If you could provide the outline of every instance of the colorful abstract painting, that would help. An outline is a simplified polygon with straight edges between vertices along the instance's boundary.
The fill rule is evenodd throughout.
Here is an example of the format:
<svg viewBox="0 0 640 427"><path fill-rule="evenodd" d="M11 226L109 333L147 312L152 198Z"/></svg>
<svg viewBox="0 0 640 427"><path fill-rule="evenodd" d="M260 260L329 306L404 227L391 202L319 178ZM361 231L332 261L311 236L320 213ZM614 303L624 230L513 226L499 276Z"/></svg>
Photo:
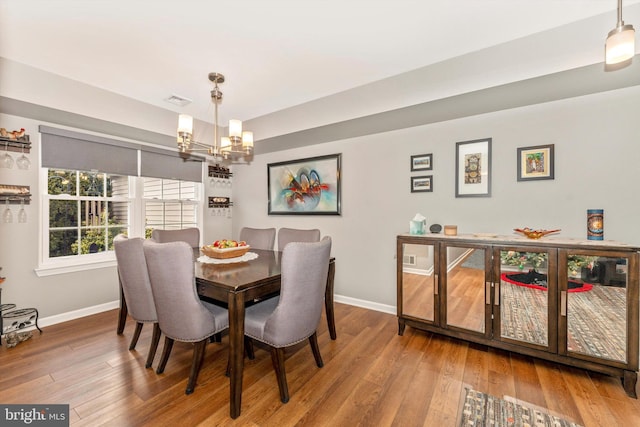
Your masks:
<svg viewBox="0 0 640 427"><path fill-rule="evenodd" d="M311 215L315 214L328 215L340 215L340 176L341 154L330 155L268 164L268 214L272 215L285 214L298 214Z"/></svg>

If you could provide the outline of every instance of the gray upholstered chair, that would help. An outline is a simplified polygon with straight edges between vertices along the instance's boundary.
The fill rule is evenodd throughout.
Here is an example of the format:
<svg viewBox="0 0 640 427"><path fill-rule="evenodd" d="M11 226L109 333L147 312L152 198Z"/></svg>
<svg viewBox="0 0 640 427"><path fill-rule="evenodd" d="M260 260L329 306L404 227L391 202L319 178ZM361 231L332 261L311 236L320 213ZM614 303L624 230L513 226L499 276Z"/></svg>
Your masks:
<svg viewBox="0 0 640 427"><path fill-rule="evenodd" d="M260 229L247 227L243 227L240 232L239 240L244 241L253 248L256 249L273 250L276 236L276 229L274 228Z"/></svg>
<svg viewBox="0 0 640 427"><path fill-rule="evenodd" d="M193 248L199 248L200 244L200 233L199 229L194 227L195 228L188 228L177 230L169 230L153 229L151 239L158 243L164 243L180 241L186 242Z"/></svg>
<svg viewBox="0 0 640 427"><path fill-rule="evenodd" d="M271 349L272 361L277 377L281 400L284 404L289 401L289 396L284 365L284 348L291 346L308 339L318 368L322 367L323 363L318 346L316 330L320 321L327 278L331 247L331 238L325 237L322 241L314 243L293 242L286 246L282 255L281 274L281 291L279 296L268 299L246 308L245 317L245 335L268 345Z"/></svg>
<svg viewBox="0 0 640 427"><path fill-rule="evenodd" d="M227 309L200 300L195 287L194 265L192 248L186 242L173 242L161 244L149 242L143 246L160 328L166 337L162 356L156 371L158 374L163 373L175 340L194 343L194 349L191 370L185 393L189 395L193 392L204 357L206 345L209 337L228 328L229 322Z"/></svg>
<svg viewBox="0 0 640 427"><path fill-rule="evenodd" d="M278 231L277 241L278 239L278 251L283 251L286 244L293 242L318 242L320 239L320 230L316 229L302 230L304 229L280 228Z"/></svg>
<svg viewBox="0 0 640 427"><path fill-rule="evenodd" d="M159 326L143 249L144 239L140 238L129 238L121 234L114 237L114 246L117 263L117 268L120 284L128 310L128 314L136 321L136 327L128 350L133 350L137 343L144 323L153 323L153 333L146 363L147 368L151 367L157 348L161 333Z"/></svg>

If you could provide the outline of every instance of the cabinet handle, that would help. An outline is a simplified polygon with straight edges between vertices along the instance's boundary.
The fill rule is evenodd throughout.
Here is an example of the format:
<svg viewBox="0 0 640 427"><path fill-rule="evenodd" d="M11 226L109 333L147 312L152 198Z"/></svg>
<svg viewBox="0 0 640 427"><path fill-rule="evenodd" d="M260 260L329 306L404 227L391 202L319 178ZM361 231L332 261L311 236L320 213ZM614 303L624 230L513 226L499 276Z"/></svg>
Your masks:
<svg viewBox="0 0 640 427"><path fill-rule="evenodd" d="M439 283L438 274L434 274L434 295L438 295L439 291L438 293Z"/></svg>
<svg viewBox="0 0 640 427"><path fill-rule="evenodd" d="M496 283L495 284L494 305L497 306L501 305L500 304L500 283L498 282Z"/></svg>
<svg viewBox="0 0 640 427"><path fill-rule="evenodd" d="M485 301L486 305L490 305L491 303L491 293L490 295L491 287L491 282L488 281L484 283L486 287L485 290Z"/></svg>
<svg viewBox="0 0 640 427"><path fill-rule="evenodd" d="M566 309L567 301L567 295L566 291L561 291L561 299L560 303L561 307L561 316L565 316L566 318L567 312L567 307Z"/></svg>

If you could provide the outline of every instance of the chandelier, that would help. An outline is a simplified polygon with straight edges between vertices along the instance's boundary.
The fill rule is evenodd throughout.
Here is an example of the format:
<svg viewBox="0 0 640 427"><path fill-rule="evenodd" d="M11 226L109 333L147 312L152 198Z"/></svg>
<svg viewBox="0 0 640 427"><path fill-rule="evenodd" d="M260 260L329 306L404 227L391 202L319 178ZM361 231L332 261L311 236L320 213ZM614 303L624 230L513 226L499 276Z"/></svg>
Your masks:
<svg viewBox="0 0 640 427"><path fill-rule="evenodd" d="M242 121L238 120L229 120L228 135L229 136L218 138L218 107L222 100L223 94L217 86L225 81L225 76L219 73L211 72L208 77L210 81L214 83L214 88L211 92L211 98L214 104L214 139L213 144L206 144L193 140L193 117L185 114L180 114L178 119L177 140L179 151L182 153L189 153L193 151L205 151L216 160L232 161L233 162L242 159L248 162L253 153L253 133L249 131L242 131Z"/></svg>
<svg viewBox="0 0 640 427"><path fill-rule="evenodd" d="M617 17L617 23L615 28L608 33L605 46L605 62L607 65L618 64L631 59L635 54L634 40L635 38L635 31L632 25L625 25L622 19L622 0L618 0Z"/></svg>

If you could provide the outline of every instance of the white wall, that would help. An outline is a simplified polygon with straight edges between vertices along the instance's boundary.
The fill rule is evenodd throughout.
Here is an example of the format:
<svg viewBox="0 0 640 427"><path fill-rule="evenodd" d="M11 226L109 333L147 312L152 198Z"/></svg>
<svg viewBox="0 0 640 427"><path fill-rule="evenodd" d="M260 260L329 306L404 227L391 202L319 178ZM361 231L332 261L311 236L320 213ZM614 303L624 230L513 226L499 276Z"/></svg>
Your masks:
<svg viewBox="0 0 640 427"><path fill-rule="evenodd" d="M490 232L510 234L515 227L560 228L562 237L586 238L586 209L602 207L605 211L605 238L640 245L640 227L636 227L638 205L636 201L637 161L640 157L640 123L637 119L637 109L640 104L640 87L624 89L380 134L256 156L251 166L237 167L234 179L234 201L237 207L233 222L235 237L242 226L316 228L333 238L333 254L337 259L335 292L340 296L395 307L395 235L408 232L408 221L418 212L426 216L428 223L457 224L459 233ZM276 162L342 152L342 216L267 216L267 163ZM455 198L455 142L492 137L492 196L488 198ZM555 180L516 182L516 148L520 147L555 143ZM410 172L410 155L433 153L433 176L434 191L430 193L410 193L410 176L420 174Z"/></svg>

